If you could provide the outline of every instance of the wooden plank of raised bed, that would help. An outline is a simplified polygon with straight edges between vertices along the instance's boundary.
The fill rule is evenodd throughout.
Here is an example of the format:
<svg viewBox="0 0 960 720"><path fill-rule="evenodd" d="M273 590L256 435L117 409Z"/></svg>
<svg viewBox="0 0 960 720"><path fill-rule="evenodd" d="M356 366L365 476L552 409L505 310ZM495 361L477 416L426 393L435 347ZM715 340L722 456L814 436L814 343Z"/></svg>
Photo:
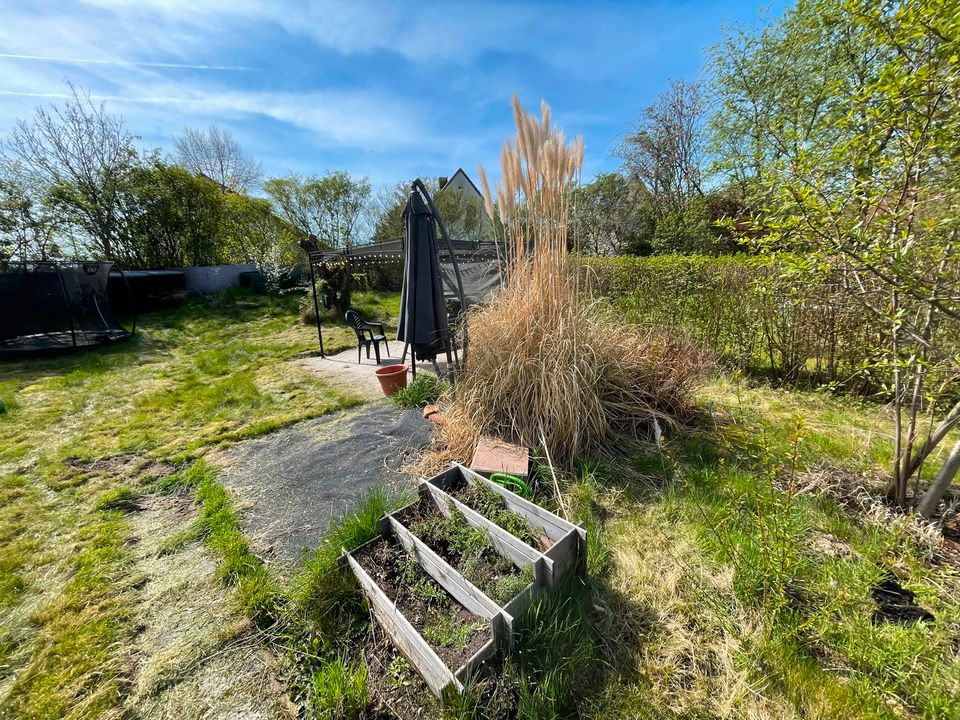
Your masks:
<svg viewBox="0 0 960 720"><path fill-rule="evenodd" d="M458 692L462 690L462 684L390 599L352 556L344 550L348 562L370 603L371 610L394 644L421 675L434 694L439 697L447 686L453 684Z"/></svg>
<svg viewBox="0 0 960 720"><path fill-rule="evenodd" d="M525 499L474 471L458 463L454 464L462 473L465 480L471 484L478 482L502 497L510 510L524 517L545 532L550 539L556 542L565 537L571 530L583 532L581 528L532 502Z"/></svg>
<svg viewBox="0 0 960 720"><path fill-rule="evenodd" d="M546 551L545 555L553 560L554 566L554 581L557 582L567 575L570 570L576 566L580 557L581 535L572 529L565 537L558 541Z"/></svg>
<svg viewBox="0 0 960 720"><path fill-rule="evenodd" d="M441 513L448 517L452 514L451 505L462 514L470 525L484 530L497 550L512 561L518 567L522 568L529 564L533 566L534 576L538 583L553 586L553 560L528 545L483 516L428 481L423 481L420 486L422 491L429 494Z"/></svg>
<svg viewBox="0 0 960 720"><path fill-rule="evenodd" d="M413 534L399 521L391 515L386 515L391 533L395 535L408 554L412 555L427 573L462 605L477 616L489 619L500 616L500 607L460 573Z"/></svg>
<svg viewBox="0 0 960 720"><path fill-rule="evenodd" d="M523 590L511 600L507 604L504 608L504 612L512 618L519 618L523 616L536 597L537 593L536 583L532 583Z"/></svg>
<svg viewBox="0 0 960 720"><path fill-rule="evenodd" d="M465 684L478 666L486 660L494 655L496 651L498 643L493 640L491 640L480 649L455 672L455 676L460 683Z"/></svg>

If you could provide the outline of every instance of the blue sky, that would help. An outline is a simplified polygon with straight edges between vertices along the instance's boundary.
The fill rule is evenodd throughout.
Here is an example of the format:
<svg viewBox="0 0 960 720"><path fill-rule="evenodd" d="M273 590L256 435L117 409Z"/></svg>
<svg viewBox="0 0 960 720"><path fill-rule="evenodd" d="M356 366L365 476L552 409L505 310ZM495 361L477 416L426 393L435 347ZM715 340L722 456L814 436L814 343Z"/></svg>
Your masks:
<svg viewBox="0 0 960 720"><path fill-rule="evenodd" d="M697 79L706 48L719 40L722 24L754 23L762 11L758 0L655 2L567 2L559 3L415 2L205 0L189 3L178 0L3 0L0 24L0 137L6 136L16 118L30 116L37 105L60 102L68 78L122 117L143 146L170 149L173 136L185 129L217 123L232 132L270 175L342 169L368 177L375 186L419 175L448 175L461 165L473 178L481 161L495 179L500 145L513 132L509 98L514 91L530 109L544 99L552 105L554 120L571 136L582 134L586 142L585 178L619 165L611 155L618 139L673 78Z"/></svg>

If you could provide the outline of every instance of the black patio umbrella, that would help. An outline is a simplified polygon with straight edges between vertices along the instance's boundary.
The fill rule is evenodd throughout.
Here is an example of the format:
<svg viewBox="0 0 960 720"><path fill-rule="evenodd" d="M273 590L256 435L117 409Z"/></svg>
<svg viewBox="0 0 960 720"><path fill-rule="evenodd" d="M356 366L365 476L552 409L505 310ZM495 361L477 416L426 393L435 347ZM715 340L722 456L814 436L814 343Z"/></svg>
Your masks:
<svg viewBox="0 0 960 720"><path fill-rule="evenodd" d="M415 181L403 214L406 232L406 254L401 299L398 339L405 342L404 357L410 348L413 373L415 377L417 360L426 360L435 363L438 352L445 351L451 364L451 341L440 273L436 225L437 217L435 209L421 182Z"/></svg>

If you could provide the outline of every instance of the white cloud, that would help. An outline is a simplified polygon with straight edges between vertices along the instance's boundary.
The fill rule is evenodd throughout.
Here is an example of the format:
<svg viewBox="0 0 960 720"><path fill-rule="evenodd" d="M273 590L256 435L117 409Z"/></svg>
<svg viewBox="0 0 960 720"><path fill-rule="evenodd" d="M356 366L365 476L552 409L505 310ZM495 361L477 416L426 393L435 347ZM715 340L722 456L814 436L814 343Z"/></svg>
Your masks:
<svg viewBox="0 0 960 720"><path fill-rule="evenodd" d="M127 67L167 68L228 71L245 71L253 69L245 66L155 62L139 62L116 59L91 59L5 53L0 53L0 58L6 59L27 61L48 62L63 64L82 65L106 65Z"/></svg>

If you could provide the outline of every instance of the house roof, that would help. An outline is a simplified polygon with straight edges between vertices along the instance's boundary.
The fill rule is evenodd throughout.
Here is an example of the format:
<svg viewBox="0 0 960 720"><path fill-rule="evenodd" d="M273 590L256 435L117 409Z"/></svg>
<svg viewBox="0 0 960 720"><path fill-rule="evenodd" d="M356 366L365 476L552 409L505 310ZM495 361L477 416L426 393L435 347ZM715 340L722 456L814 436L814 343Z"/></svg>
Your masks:
<svg viewBox="0 0 960 720"><path fill-rule="evenodd" d="M481 199L483 198L483 194L472 180L461 167L448 179L441 191L451 184L455 178L461 175Z"/></svg>

